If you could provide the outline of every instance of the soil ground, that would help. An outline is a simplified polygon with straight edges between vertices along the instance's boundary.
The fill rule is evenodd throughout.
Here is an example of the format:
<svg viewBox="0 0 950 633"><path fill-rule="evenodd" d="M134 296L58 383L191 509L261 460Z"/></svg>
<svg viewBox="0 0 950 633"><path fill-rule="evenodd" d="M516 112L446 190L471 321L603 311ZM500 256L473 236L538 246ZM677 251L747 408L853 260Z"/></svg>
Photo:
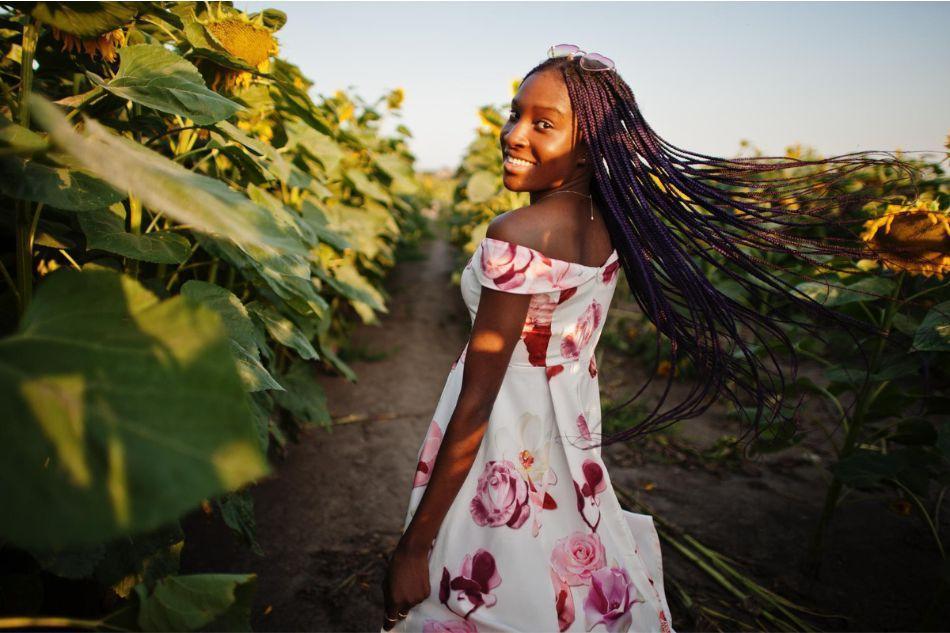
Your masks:
<svg viewBox="0 0 950 633"><path fill-rule="evenodd" d="M310 427L275 466L275 473L252 487L259 542L265 556L256 556L237 540L216 514L192 513L184 522L187 536L181 572L253 572L259 575L251 623L256 631L378 631L383 620L381 585L387 556L397 542L405 515L417 452L453 361L468 339L469 318L456 286L449 281L458 257L447 241L437 238L421 244L422 258L400 261L385 284L392 299L380 325L357 327L351 345L367 359L349 361L359 378L355 384L335 376L320 376L336 426L329 430ZM736 429L716 406L701 417L632 443L609 446L603 452L615 487L629 492L659 520L666 521L734 560L741 571L786 598L834 618L804 617L817 629L829 631L914 631L938 583L939 557L932 537L918 516L900 514L888 500L852 492L844 500L827 535L820 575L815 580L803 571L804 553L824 500L830 454L820 434L795 447L752 461L735 454L721 439ZM666 590L676 631L768 630L768 624L745 627L721 618L717 624L700 614L699 605L754 623L740 604L666 541L662 542ZM605 401L633 392L641 383L644 369L633 359L601 344L601 382ZM944 517L939 530L947 543L948 520Z"/></svg>

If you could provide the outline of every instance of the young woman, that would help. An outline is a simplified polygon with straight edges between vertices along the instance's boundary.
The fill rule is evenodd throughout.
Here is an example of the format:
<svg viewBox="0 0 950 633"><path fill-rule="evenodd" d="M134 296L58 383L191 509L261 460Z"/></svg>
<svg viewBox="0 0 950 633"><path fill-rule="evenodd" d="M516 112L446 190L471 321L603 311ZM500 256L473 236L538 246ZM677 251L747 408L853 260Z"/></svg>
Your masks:
<svg viewBox="0 0 950 633"><path fill-rule="evenodd" d="M715 289L691 257L717 262L706 249L714 249L752 276L819 315L823 307L795 294L741 246L780 251L867 255L867 251L824 245L777 230L790 199L823 190L848 170L875 163L902 166L901 161L865 158L860 153L807 163L834 166L805 184L794 179L759 181L755 174L806 164L794 159L721 159L685 151L668 144L643 121L631 91L608 58L559 44L522 81L500 136L505 188L530 192L530 205L495 217L462 274L461 291L473 319L471 337L453 365L420 451L403 535L392 557L383 587L386 616L383 631L673 631L663 584L660 545L651 517L621 510L601 457L601 445L635 436L662 423L695 416L723 395L738 402L740 389L757 401L781 418L781 386L768 381L770 369L739 335L740 324L758 336L766 332L784 340L777 317L746 309ZM674 360L684 352L706 377L682 404L660 413L658 407L637 427L600 441L601 413L595 351L621 268L644 313L672 343ZM763 292L758 283L736 276L751 294Z"/></svg>

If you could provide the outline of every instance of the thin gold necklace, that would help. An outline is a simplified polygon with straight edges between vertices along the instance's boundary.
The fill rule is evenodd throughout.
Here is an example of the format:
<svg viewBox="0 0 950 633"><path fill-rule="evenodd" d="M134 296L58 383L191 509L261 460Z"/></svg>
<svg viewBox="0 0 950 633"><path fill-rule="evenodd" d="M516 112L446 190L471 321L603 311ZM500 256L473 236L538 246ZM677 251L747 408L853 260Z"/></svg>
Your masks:
<svg viewBox="0 0 950 633"><path fill-rule="evenodd" d="M582 193L570 190L559 190L543 197L539 201L551 196L556 195L560 193L573 193L584 197L590 199L590 220L594 221L593 213L592 200L592 196L587 195Z"/></svg>

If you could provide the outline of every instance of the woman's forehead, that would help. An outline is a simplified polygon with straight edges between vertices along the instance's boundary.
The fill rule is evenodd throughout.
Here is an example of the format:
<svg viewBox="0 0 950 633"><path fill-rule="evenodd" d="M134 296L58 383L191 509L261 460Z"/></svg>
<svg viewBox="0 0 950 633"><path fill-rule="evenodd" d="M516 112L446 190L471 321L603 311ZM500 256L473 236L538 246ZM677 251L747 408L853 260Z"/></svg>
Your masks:
<svg viewBox="0 0 950 633"><path fill-rule="evenodd" d="M572 111L569 95L563 81L557 74L550 72L542 72L531 75L522 83L512 101L512 105L521 108L530 107L535 110L548 111L553 114L563 117L569 117Z"/></svg>

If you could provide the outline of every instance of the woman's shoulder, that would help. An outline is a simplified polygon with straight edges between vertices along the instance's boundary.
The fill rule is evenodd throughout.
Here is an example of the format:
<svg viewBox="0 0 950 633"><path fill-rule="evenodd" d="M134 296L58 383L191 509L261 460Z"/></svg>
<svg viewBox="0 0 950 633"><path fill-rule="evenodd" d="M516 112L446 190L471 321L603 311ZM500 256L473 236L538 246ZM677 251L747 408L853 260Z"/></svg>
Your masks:
<svg viewBox="0 0 950 633"><path fill-rule="evenodd" d="M492 239L521 245L536 251L543 251L545 246L543 242L542 219L534 206L528 205L499 214L489 224L487 228L486 237Z"/></svg>

